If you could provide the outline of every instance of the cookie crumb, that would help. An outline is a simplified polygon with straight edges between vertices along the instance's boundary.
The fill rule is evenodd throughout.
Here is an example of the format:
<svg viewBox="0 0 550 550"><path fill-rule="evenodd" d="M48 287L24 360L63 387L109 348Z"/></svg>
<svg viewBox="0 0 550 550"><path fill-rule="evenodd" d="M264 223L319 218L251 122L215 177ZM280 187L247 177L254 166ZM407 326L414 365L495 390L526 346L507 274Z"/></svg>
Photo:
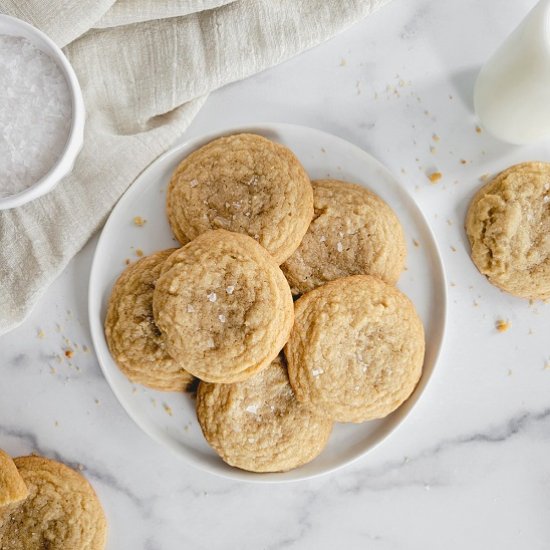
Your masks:
<svg viewBox="0 0 550 550"><path fill-rule="evenodd" d="M498 332L502 333L508 331L512 324L507 321L501 320L497 320L495 324L495 327Z"/></svg>
<svg viewBox="0 0 550 550"><path fill-rule="evenodd" d="M133 222L136 226L141 227L146 223L146 220L140 216L136 216L133 218Z"/></svg>
<svg viewBox="0 0 550 550"><path fill-rule="evenodd" d="M139 257L143 257L144 255L144 253L142 249L141 248L137 248L135 252L136 256Z"/></svg>
<svg viewBox="0 0 550 550"><path fill-rule="evenodd" d="M546 362L544 366L544 370L550 370L550 361Z"/></svg>
<svg viewBox="0 0 550 550"><path fill-rule="evenodd" d="M124 262L126 266L130 265L131 261L130 259L126 258Z"/></svg>
<svg viewBox="0 0 550 550"><path fill-rule="evenodd" d="M170 416L173 416L173 412L172 409L167 403L163 402L162 406L163 406L164 411Z"/></svg>
<svg viewBox="0 0 550 550"><path fill-rule="evenodd" d="M232 295L235 289L235 286L231 285L230 285L226 287L226 293L230 295Z"/></svg>
<svg viewBox="0 0 550 550"><path fill-rule="evenodd" d="M481 127L480 126L476 126L475 129L476 133L480 134L482 131Z"/></svg>
<svg viewBox="0 0 550 550"><path fill-rule="evenodd" d="M70 359L73 358L74 354L74 352L73 350L69 348L70 349L66 349L64 353L66 358Z"/></svg>
<svg viewBox="0 0 550 550"><path fill-rule="evenodd" d="M452 252L457 252L457 249L453 246L451 244L450 248Z"/></svg>
<svg viewBox="0 0 550 550"><path fill-rule="evenodd" d="M340 66L342 67L347 65L347 62L345 58L342 58L340 62Z"/></svg>
<svg viewBox="0 0 550 550"><path fill-rule="evenodd" d="M428 180L429 178L430 182L434 184L441 180L443 176L441 172L434 172L428 175Z"/></svg>
<svg viewBox="0 0 550 550"><path fill-rule="evenodd" d="M436 134L434 133L432 136L432 138L434 142L438 142L440 141L440 137Z"/></svg>
<svg viewBox="0 0 550 550"><path fill-rule="evenodd" d="M463 165L467 164L467 160L464 159L460 159L460 163Z"/></svg>
<svg viewBox="0 0 550 550"><path fill-rule="evenodd" d="M38 329L37 334L37 338L42 339L45 337L45 334L43 330L42 329Z"/></svg>
<svg viewBox="0 0 550 550"><path fill-rule="evenodd" d="M419 242L415 239L413 237L412 241L414 246L418 248L420 246Z"/></svg>
<svg viewBox="0 0 550 550"><path fill-rule="evenodd" d="M216 302L217 298L217 294L215 292L211 292L211 293L207 295L208 300L211 302Z"/></svg>

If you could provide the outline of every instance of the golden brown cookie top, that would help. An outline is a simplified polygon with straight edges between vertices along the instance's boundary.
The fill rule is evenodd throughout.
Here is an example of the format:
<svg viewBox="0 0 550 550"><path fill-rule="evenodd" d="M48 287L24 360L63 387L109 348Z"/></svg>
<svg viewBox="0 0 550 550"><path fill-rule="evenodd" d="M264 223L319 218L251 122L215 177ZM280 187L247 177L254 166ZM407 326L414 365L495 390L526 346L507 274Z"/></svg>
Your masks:
<svg viewBox="0 0 550 550"><path fill-rule="evenodd" d="M270 252L279 264L289 257L298 246L307 229L313 214L313 201L311 185L307 174L294 154L282 145L255 134L235 134L214 140L192 153L180 163L173 175L167 192L167 213L173 232L183 245L208 230L222 229L245 234L255 239Z"/></svg>
<svg viewBox="0 0 550 550"><path fill-rule="evenodd" d="M160 274L163 263L175 249L170 249L158 252L142 259L131 265L123 272L114 285L110 298L105 323L105 334L112 356L123 373L131 380L157 390L170 391L183 391L192 381L193 377L184 370L184 362L174 360L166 351L164 338L154 321L152 305L154 287Z"/></svg>
<svg viewBox="0 0 550 550"><path fill-rule="evenodd" d="M28 490L11 457L0 449L0 508L2 508L21 501L25 499L28 494Z"/></svg>
<svg viewBox="0 0 550 550"><path fill-rule="evenodd" d="M386 416L402 404L412 393L421 375L425 346L423 325L409 299L394 287L372 276L360 275L335 280L304 295L295 304L295 324L285 350L291 384L298 399L313 410L323 413L340 422L360 422Z"/></svg>
<svg viewBox="0 0 550 550"><path fill-rule="evenodd" d="M487 276L491 283L512 294L523 298L546 300L550 299L550 164L539 162L529 162L510 167L498 175L490 182L481 188L471 201L466 220L466 230L470 241L472 258L481 273Z"/></svg>
<svg viewBox="0 0 550 550"><path fill-rule="evenodd" d="M29 491L28 497L20 506L13 510L0 527L0 549L5 550L66 550L70 549L87 550L101 550L105 548L106 540L106 521L103 511L95 493L85 478L70 468L52 460L36 456L15 458L15 464Z"/></svg>
<svg viewBox="0 0 550 550"><path fill-rule="evenodd" d="M299 247L289 259L281 266L290 284L293 294L301 294L334 279L359 274L375 275L391 284L396 283L404 267L406 248L403 230L399 221L392 209L380 198L370 191L359 185L338 180L325 180L312 181L314 197L314 217Z"/></svg>
<svg viewBox="0 0 550 550"><path fill-rule="evenodd" d="M174 358L185 362L187 370L202 380L229 383L239 381L268 366L281 350L289 335L293 321L293 304L289 286L282 272L270 254L253 239L247 236L222 230L206 232L174 253L167 261L170 268L163 272L156 285L153 302L156 323L165 336L167 349Z"/></svg>
<svg viewBox="0 0 550 550"><path fill-rule="evenodd" d="M197 416L206 439L224 461L233 466L253 472L276 472L290 470L313 460L325 447L332 429L332 421L324 416L316 414L297 401L289 383L286 367L280 355L266 369L242 382L231 384L212 384L201 382L197 396Z"/></svg>

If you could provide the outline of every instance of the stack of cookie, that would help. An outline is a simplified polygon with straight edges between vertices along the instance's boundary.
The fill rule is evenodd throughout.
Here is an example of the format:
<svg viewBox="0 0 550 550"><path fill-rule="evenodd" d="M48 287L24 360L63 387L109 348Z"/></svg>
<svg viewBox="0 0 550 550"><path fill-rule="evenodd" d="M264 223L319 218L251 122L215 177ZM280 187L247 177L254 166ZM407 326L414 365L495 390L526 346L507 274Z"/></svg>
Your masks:
<svg viewBox="0 0 550 550"><path fill-rule="evenodd" d="M374 194L359 185L335 180L311 181L295 155L287 148L255 134L237 134L212 141L184 159L173 174L167 194L167 218L182 248L159 252L128 267L114 285L105 322L106 338L115 361L131 380L162 390L183 390L194 376L201 381L197 393L197 416L206 439L226 463L254 472L286 471L314 459L326 445L334 422L360 422L389 415L409 397L420 378L424 354L423 326L410 300L394 287L404 267L406 248L402 227L390 207Z"/></svg>
<svg viewBox="0 0 550 550"><path fill-rule="evenodd" d="M107 527L103 510L93 489L83 476L61 463L35 455L12 459L0 449L0 550L70 550L101 550L105 548Z"/></svg>

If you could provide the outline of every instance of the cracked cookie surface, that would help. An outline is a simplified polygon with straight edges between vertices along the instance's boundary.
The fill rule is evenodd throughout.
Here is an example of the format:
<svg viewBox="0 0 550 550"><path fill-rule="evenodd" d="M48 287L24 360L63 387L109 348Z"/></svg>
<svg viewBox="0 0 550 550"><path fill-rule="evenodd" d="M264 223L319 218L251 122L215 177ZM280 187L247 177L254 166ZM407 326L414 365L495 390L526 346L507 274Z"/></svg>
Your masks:
<svg viewBox="0 0 550 550"><path fill-rule="evenodd" d="M28 489L29 494L22 504L12 511L0 527L0 550L66 550L70 549L87 550L101 550L105 548L107 527L104 513L95 492L84 477L70 468L58 462L37 456L28 456L14 459L15 464Z"/></svg>
<svg viewBox="0 0 550 550"><path fill-rule="evenodd" d="M290 470L313 460L324 449L332 429L333 422L324 416L316 414L297 401L289 383L287 369L279 355L267 368L243 382L232 384L218 384L200 383L197 398L197 416L206 439L224 461L233 466L253 472L277 472Z"/></svg>
<svg viewBox="0 0 550 550"><path fill-rule="evenodd" d="M161 271L162 265L175 249L168 249L148 256L127 267L115 283L110 298L105 323L105 336L113 358L120 369L131 381L162 391L184 391L194 378L183 367L184 363L173 359L166 350L164 338L154 321L152 306L154 288Z"/></svg>
<svg viewBox="0 0 550 550"><path fill-rule="evenodd" d="M333 279L359 274L368 274L377 276L391 284L395 284L403 270L406 254L406 248L403 230L397 217L393 211L382 199L362 186L344 181L323 179L312 181L314 197L314 216L306 234L297 250L281 267L290 284L293 294L297 295L311 290Z"/></svg>
<svg viewBox="0 0 550 550"><path fill-rule="evenodd" d="M208 230L221 229L245 234L253 238L271 253L279 264L288 258L299 245L313 216L313 195L309 178L295 155L288 148L256 134L236 134L216 139L192 153L181 162L172 176L167 193L167 213L172 230L177 238L183 245Z"/></svg>
<svg viewBox="0 0 550 550"><path fill-rule="evenodd" d="M175 252L167 260L167 268L158 280L154 292L153 307L156 323L164 334L168 353L184 362L188 371L202 380L210 382L229 383L240 381L268 366L281 350L288 338L294 318L293 303L289 286L281 270L271 255L253 239L248 236L223 230L206 232Z"/></svg>
<svg viewBox="0 0 550 550"><path fill-rule="evenodd" d="M550 164L539 162L529 162L510 167L501 173L477 192L470 204L465 225L471 247L471 257L480 272L486 276L491 283L505 291L522 298L550 300Z"/></svg>
<svg viewBox="0 0 550 550"><path fill-rule="evenodd" d="M295 324L285 350L290 381L297 398L313 410L326 415L338 422L358 422L385 417L396 409L410 396L421 376L425 346L423 325L409 299L396 288L372 276L358 275L332 281L302 296L295 304Z"/></svg>

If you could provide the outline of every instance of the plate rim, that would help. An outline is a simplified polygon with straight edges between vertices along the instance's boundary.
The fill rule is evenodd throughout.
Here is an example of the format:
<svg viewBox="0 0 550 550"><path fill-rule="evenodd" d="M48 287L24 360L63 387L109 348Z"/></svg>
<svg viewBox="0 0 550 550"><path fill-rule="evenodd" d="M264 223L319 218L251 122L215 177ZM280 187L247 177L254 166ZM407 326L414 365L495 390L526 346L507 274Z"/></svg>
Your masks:
<svg viewBox="0 0 550 550"><path fill-rule="evenodd" d="M404 424L428 388L440 359L446 338L446 329L448 318L448 298L447 279L441 254L434 232L426 217L414 198L392 171L364 149L344 138L321 129L298 124L271 122L259 122L234 126L229 126L188 139L170 148L147 165L127 188L110 212L102 228L93 254L88 286L88 319L94 352L106 382L127 416L150 438L163 448L167 448L187 465L204 472L229 480L251 483L270 484L295 483L325 476L352 465L376 449L389 437L397 432ZM103 323L93 301L102 294L94 283L97 278L96 272L99 268L99 253L107 234L107 230L114 221L117 213L123 206L127 196L152 167L190 147L195 149L219 137L230 134L248 132L253 133L286 130L292 129L312 131L338 141L363 156L368 158L368 162L393 180L413 207L414 213L424 224L427 236L435 253L434 258L441 282L442 300L438 306L441 310L440 338L434 351L432 371L421 376L423 386L419 394L415 395L416 389L406 402L413 399L409 409L403 417L397 420L395 425L368 448L341 463L317 472L289 478L285 477L277 478L277 474L283 475L288 472L274 472L266 476L236 468L226 471L222 471L200 461L195 460L178 451L159 436L151 431L135 416L128 410L97 350L97 339L101 338Z"/></svg>

